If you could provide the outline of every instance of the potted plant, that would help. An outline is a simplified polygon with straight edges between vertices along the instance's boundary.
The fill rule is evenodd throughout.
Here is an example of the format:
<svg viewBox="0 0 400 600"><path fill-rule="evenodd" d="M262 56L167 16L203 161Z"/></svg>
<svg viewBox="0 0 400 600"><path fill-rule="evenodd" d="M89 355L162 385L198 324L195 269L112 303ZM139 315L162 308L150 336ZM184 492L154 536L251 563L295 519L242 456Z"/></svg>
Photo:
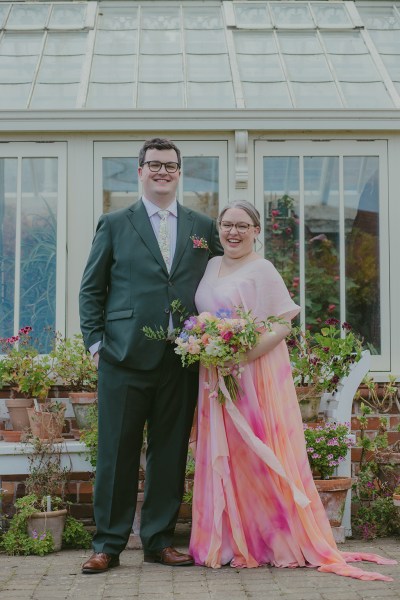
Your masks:
<svg viewBox="0 0 400 600"><path fill-rule="evenodd" d="M0 352L2 355L0 359L0 389L8 385L11 391L11 398L6 400L6 404L13 429L17 431L26 430L30 426L27 408L32 407L35 399L42 401L46 399L50 388L54 382L53 355L41 355L34 343L31 336L32 328L28 326L20 329L17 336L1 340Z"/></svg>
<svg viewBox="0 0 400 600"><path fill-rule="evenodd" d="M97 368L92 358L85 348L83 341L82 335L77 334L70 338L57 337L55 355L55 371L57 376L64 386L68 388L69 392L69 398L72 406L79 430L86 429L90 426L90 420L88 414L88 408L97 400Z"/></svg>
<svg viewBox="0 0 400 600"><path fill-rule="evenodd" d="M38 404L34 399L34 406L27 409L31 432L35 436L42 440L62 441L62 432L64 425L64 419L66 407L62 402L56 401L50 401L40 404Z"/></svg>
<svg viewBox="0 0 400 600"><path fill-rule="evenodd" d="M363 348L361 338L354 332L349 324L345 322L340 326L339 320L335 318L328 318L319 332L312 332L308 329L303 330L299 327L293 328L292 334L287 342L289 350L293 376L304 422L316 421L321 395L326 392L334 392L337 388L339 381L350 373L353 364L360 360Z"/></svg>
<svg viewBox="0 0 400 600"><path fill-rule="evenodd" d="M351 446L349 423L327 423L312 428L304 424L304 432L306 444L306 450L316 486L332 527L337 527L341 525L347 493L352 484L351 477L339 477L333 476L336 468L345 458Z"/></svg>
<svg viewBox="0 0 400 600"><path fill-rule="evenodd" d="M16 512L10 522L8 530L2 537L1 544L8 554L32 554L43 555L53 551L60 550L63 543L69 547L88 547L90 543L90 536L77 520L67 515L66 503L64 499L65 489L70 469L62 466L61 453L61 446L52 440L43 441L33 436L26 441L26 452L29 463L29 474L25 482L26 495L15 502Z"/></svg>

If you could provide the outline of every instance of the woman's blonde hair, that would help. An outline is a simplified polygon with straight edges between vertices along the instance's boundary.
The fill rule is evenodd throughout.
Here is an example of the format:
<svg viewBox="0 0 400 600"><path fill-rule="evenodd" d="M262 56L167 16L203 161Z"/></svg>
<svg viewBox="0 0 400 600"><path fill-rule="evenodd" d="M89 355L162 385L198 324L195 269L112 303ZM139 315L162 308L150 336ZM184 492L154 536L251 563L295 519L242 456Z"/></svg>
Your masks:
<svg viewBox="0 0 400 600"><path fill-rule="evenodd" d="M231 202L224 207L221 211L218 217L218 223L221 223L222 218L226 211L232 208L236 208L244 210L248 215L252 221L253 225L261 228L260 214L258 210L256 209L254 205L244 200L240 200Z"/></svg>

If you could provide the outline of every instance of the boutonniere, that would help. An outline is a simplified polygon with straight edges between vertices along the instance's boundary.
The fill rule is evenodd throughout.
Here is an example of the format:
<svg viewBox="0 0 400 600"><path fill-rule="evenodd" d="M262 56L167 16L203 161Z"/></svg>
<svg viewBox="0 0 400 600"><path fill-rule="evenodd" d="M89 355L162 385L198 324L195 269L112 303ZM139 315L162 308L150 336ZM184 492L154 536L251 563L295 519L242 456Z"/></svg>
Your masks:
<svg viewBox="0 0 400 600"><path fill-rule="evenodd" d="M208 244L206 239L202 237L200 239L198 236L194 235L190 238L193 242L193 248L196 248L209 250Z"/></svg>

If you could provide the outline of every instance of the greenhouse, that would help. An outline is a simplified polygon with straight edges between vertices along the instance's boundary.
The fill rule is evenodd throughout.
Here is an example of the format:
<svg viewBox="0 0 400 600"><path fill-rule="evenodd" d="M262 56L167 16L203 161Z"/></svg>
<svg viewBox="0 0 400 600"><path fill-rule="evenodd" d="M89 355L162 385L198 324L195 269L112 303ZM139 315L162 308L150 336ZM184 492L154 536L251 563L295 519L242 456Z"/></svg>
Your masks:
<svg viewBox="0 0 400 600"><path fill-rule="evenodd" d="M312 328L330 315L351 323L363 336L372 354L372 370L384 380L388 372L400 373L400 320L397 303L400 287L398 224L400 220L400 1L282 0L181 0L128 0L11 2L0 0L0 337L12 336L21 326L30 325L38 332L50 327L70 336L79 330L77 297L82 274L99 214L132 204L141 196L137 157L144 140L157 136L171 138L182 150L182 170L178 200L185 205L214 216L228 200L246 199L255 204L262 214L261 252L279 268L294 299L302 305L301 322Z"/></svg>

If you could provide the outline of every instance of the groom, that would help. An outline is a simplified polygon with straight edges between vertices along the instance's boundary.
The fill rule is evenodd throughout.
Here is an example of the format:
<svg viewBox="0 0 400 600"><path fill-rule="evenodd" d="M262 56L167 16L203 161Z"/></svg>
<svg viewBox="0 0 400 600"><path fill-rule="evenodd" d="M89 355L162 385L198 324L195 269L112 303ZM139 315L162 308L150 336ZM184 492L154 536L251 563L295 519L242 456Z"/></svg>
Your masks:
<svg viewBox="0 0 400 600"><path fill-rule="evenodd" d="M176 196L181 170L180 150L169 140L155 138L146 142L140 151L138 172L143 188L143 197L129 208L101 215L81 284L80 297L81 327L86 346L91 352L98 367L99 438L94 500L96 531L93 542L94 553L82 567L82 573L99 573L119 565L119 555L126 546L134 517L138 485L138 473L144 426L147 421L147 458L144 502L141 515L141 535L145 561L174 566L192 565L191 555L179 553L171 544L182 496L188 443L198 388L197 371L183 368L170 343L149 341L142 332L143 326L170 328L177 325L177 316L171 313L171 303L178 299L191 315L195 312L194 295L211 254L222 254L215 223L211 218L183 207L177 203ZM193 243L192 237L205 240L200 246Z"/></svg>

